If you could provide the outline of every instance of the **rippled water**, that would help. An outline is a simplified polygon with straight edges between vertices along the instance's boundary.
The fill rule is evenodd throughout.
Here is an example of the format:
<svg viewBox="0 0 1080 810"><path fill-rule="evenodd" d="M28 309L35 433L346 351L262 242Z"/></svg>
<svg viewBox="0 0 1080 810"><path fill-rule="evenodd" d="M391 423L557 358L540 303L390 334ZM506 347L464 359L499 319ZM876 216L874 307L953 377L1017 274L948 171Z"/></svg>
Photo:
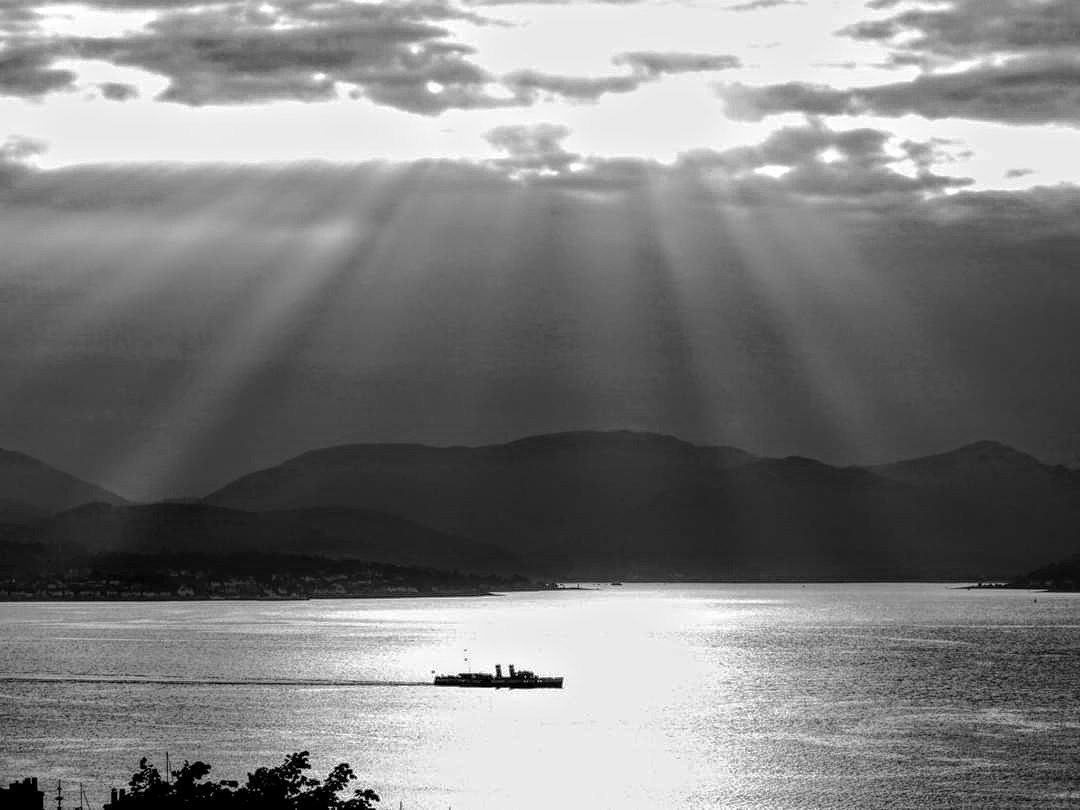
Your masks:
<svg viewBox="0 0 1080 810"><path fill-rule="evenodd" d="M546 808L1047 808L1080 806L1080 596L968 590L921 585L641 586L480 598L238 603L0 604L0 780L28 776L83 784L96 805L112 786L124 786L140 757L209 760L217 778L241 778L257 765L274 764L289 751L309 749L318 772L347 760L389 808L521 809ZM533 692L447 689L428 686L432 670L458 671L466 649L475 669L509 663L566 676L565 690Z"/></svg>

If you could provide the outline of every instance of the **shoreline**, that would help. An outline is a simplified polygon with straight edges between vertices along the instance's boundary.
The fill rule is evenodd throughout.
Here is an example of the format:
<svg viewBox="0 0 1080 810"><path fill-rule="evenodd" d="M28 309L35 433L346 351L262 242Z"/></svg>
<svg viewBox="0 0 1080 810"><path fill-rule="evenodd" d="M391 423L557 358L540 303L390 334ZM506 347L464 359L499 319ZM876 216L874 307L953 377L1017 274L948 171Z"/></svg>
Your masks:
<svg viewBox="0 0 1080 810"><path fill-rule="evenodd" d="M92 603L109 604L143 603L260 602L299 602L343 600L403 599L494 597L515 593L574 592L594 592L608 589L600 585L576 585L549 587L517 588L502 590L452 590L433 592L358 592L338 594L256 596L251 594L190 596L164 595L131 596L124 598L108 598L92 596L20 597L0 596L0 604L52 604L61 603L84 604ZM965 584L961 581L935 580L852 580L760 581L732 580L728 581L702 581L690 583L683 581L659 581L628 583L632 585L761 585L788 585L793 586L851 584L942 584L951 590L986 591L1022 590L1046 593L1076 593L1080 591L1029 585L988 585Z"/></svg>
<svg viewBox="0 0 1080 810"><path fill-rule="evenodd" d="M0 595L0 604L25 603L97 603L120 604L142 602L297 602L339 600L488 597L495 597L511 593L526 592L532 593L571 590L596 590L588 588L560 588L539 587L496 590L421 592L382 592L281 596L227 595L199 596L134 596L126 598L112 598L71 596L14 598Z"/></svg>
<svg viewBox="0 0 1080 810"><path fill-rule="evenodd" d="M341 600L432 598L492 597L519 591L540 592L555 589L519 589L514 591L491 591L428 593L390 593L348 594L305 596L233 596L183 597L172 596L166 597L136 597L120 599L67 597L45 598L18 598L0 597L0 604L29 603L85 603L121 604L145 602L180 602L185 603L208 602L297 602Z"/></svg>

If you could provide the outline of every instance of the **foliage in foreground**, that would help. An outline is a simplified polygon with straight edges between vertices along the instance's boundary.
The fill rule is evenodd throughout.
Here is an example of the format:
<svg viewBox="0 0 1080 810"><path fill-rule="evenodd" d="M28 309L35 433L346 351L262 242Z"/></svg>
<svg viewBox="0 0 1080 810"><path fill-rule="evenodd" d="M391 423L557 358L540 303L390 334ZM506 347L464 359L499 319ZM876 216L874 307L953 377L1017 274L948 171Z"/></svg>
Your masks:
<svg viewBox="0 0 1080 810"><path fill-rule="evenodd" d="M342 798L341 794L356 777L348 763L342 763L333 768L323 781L306 774L310 767L308 751L289 754L277 767L261 767L248 775L246 784L239 785L235 782L206 780L212 766L200 761L187 763L172 772L172 782L163 779L158 769L145 758L140 759L139 769L131 778L129 784L130 791L118 805L125 810L148 810L152 808L191 807L225 810L257 808L268 810L372 810L380 798L372 789L356 788L350 798Z"/></svg>

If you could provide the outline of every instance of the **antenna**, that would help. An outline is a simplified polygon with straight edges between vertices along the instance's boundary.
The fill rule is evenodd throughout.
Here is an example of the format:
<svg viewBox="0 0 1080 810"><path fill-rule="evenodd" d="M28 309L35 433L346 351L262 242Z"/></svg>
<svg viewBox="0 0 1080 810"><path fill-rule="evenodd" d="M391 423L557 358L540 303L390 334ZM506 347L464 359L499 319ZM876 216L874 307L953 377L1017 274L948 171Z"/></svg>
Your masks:
<svg viewBox="0 0 1080 810"><path fill-rule="evenodd" d="M169 757L169 753L170 752L166 751L166 781L167 785L171 785L171 770Z"/></svg>
<svg viewBox="0 0 1080 810"><path fill-rule="evenodd" d="M63 803L62 788L62 782L58 778L56 800L56 804L57 810L62 810Z"/></svg>

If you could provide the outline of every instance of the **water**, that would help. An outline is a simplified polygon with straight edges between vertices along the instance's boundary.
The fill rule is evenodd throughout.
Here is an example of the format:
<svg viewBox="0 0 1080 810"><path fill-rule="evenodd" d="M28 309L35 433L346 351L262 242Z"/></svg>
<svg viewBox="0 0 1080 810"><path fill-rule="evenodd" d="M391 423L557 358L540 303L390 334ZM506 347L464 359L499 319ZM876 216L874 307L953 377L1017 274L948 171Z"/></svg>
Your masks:
<svg viewBox="0 0 1080 810"><path fill-rule="evenodd" d="M0 604L0 780L26 776L83 784L96 805L112 786L124 786L140 758L209 761L215 778L238 778L293 751L310 749L317 776L346 760L388 808L482 810L561 808L1047 808L1080 806L1080 597L920 585L641 586L480 598L337 601L86 604ZM475 669L509 663L567 677L563 691L517 692L434 688L430 670L458 671L466 649Z"/></svg>

